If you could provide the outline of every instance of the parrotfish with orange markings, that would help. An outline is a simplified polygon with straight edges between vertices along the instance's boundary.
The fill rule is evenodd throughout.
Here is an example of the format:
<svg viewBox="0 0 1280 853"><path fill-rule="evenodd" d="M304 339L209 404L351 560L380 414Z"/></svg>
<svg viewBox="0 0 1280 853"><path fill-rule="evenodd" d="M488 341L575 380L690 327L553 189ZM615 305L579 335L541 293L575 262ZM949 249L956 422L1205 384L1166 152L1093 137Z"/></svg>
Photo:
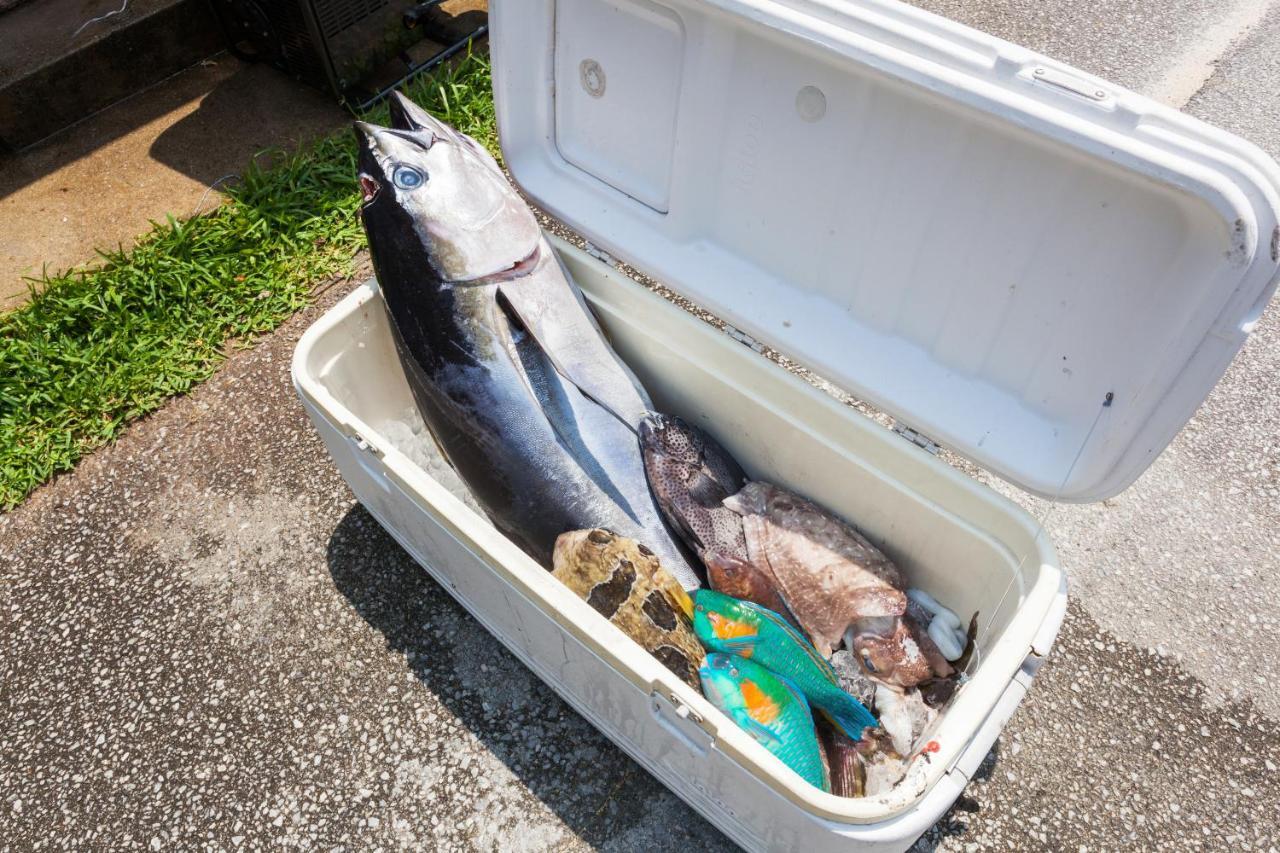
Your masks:
<svg viewBox="0 0 1280 853"><path fill-rule="evenodd" d="M693 593L693 627L698 640L710 651L734 654L751 660L794 684L814 708L827 717L850 739L859 741L865 728L878 726L877 718L856 699L842 689L834 669L801 634L778 614L753 602L737 599L720 592L703 588Z"/></svg>
<svg viewBox="0 0 1280 853"><path fill-rule="evenodd" d="M822 757L808 703L795 686L756 663L734 655L713 653L708 655L699 672L704 695L739 726L808 782L826 792L830 792L830 783Z"/></svg>

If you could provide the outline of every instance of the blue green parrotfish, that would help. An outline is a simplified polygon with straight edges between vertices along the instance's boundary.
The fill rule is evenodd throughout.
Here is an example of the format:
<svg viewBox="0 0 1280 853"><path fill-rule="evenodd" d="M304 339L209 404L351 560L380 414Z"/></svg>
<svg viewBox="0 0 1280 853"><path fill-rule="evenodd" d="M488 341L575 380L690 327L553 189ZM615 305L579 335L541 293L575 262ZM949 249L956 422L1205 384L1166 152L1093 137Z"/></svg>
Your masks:
<svg viewBox="0 0 1280 853"><path fill-rule="evenodd" d="M739 726L808 782L826 792L831 790L808 703L795 686L752 661L730 654L710 653L700 669L699 674L705 696Z"/></svg>
<svg viewBox="0 0 1280 853"><path fill-rule="evenodd" d="M800 633L778 614L757 604L707 589L701 589L692 594L694 606L693 627L698 640L710 651L732 654L751 660L794 684L812 706L826 716L852 740L860 740L864 728L879 726L876 717L861 703L842 689L833 668Z"/></svg>

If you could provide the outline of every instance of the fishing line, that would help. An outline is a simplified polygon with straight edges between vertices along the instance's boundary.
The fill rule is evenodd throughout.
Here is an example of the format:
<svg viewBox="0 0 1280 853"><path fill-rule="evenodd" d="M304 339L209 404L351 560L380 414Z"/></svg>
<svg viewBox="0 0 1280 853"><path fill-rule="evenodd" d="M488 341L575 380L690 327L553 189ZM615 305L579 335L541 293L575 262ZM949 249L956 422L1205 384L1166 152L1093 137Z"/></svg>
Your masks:
<svg viewBox="0 0 1280 853"><path fill-rule="evenodd" d="M102 15L88 20L82 23L72 34L70 38L73 39L81 33L84 29L93 24L101 22L110 17L123 13L127 10L130 0L123 0L121 7L117 10L110 11Z"/></svg>
<svg viewBox="0 0 1280 853"><path fill-rule="evenodd" d="M1052 517L1060 502L1060 498L1071 478L1085 450L1089 445L1104 415L1112 406L1114 399L1114 392L1108 392L1100 406L1090 426L1065 475L1053 496L1044 514L1039 520L1038 526L1030 548L1024 553L997 603L975 642L975 651L964 672L967 677L978 664L981 655L976 653L977 646L986 639L1012 588L1021 578L1022 569L1044 535L1048 522Z"/></svg>
<svg viewBox="0 0 1280 853"><path fill-rule="evenodd" d="M205 195L200 196L200 201L196 201L196 209L191 211L191 218L194 219L200 214L200 209L205 206L205 200L218 184L228 181L233 178L239 178L239 174L234 173L227 174L205 187Z"/></svg>

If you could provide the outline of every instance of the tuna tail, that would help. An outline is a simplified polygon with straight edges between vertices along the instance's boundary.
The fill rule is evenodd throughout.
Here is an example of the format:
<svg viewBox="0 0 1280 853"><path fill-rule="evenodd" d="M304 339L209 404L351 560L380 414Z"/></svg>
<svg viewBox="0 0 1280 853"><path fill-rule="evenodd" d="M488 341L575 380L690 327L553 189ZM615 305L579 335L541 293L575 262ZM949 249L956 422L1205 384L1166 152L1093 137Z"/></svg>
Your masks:
<svg viewBox="0 0 1280 853"><path fill-rule="evenodd" d="M846 693L838 690L825 691L820 700L812 703L814 708L830 721L836 728L853 741L860 741L865 728L879 726L879 721L861 702Z"/></svg>

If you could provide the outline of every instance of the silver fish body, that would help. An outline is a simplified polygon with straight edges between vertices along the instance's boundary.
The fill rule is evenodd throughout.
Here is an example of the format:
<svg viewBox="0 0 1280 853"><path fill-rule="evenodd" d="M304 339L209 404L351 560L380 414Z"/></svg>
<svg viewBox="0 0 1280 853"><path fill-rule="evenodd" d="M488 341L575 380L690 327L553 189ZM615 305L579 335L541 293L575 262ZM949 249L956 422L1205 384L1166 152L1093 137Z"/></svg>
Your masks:
<svg viewBox="0 0 1280 853"><path fill-rule="evenodd" d="M680 582L692 588L699 582L684 552L669 533L649 491L633 425L649 407L648 397L601 336L579 293L558 262L532 214L481 147L398 96L392 103L392 129L357 123L365 229L396 346L417 405L442 450L496 526L530 555L550 568L555 539L566 531L601 527L646 544Z"/></svg>

